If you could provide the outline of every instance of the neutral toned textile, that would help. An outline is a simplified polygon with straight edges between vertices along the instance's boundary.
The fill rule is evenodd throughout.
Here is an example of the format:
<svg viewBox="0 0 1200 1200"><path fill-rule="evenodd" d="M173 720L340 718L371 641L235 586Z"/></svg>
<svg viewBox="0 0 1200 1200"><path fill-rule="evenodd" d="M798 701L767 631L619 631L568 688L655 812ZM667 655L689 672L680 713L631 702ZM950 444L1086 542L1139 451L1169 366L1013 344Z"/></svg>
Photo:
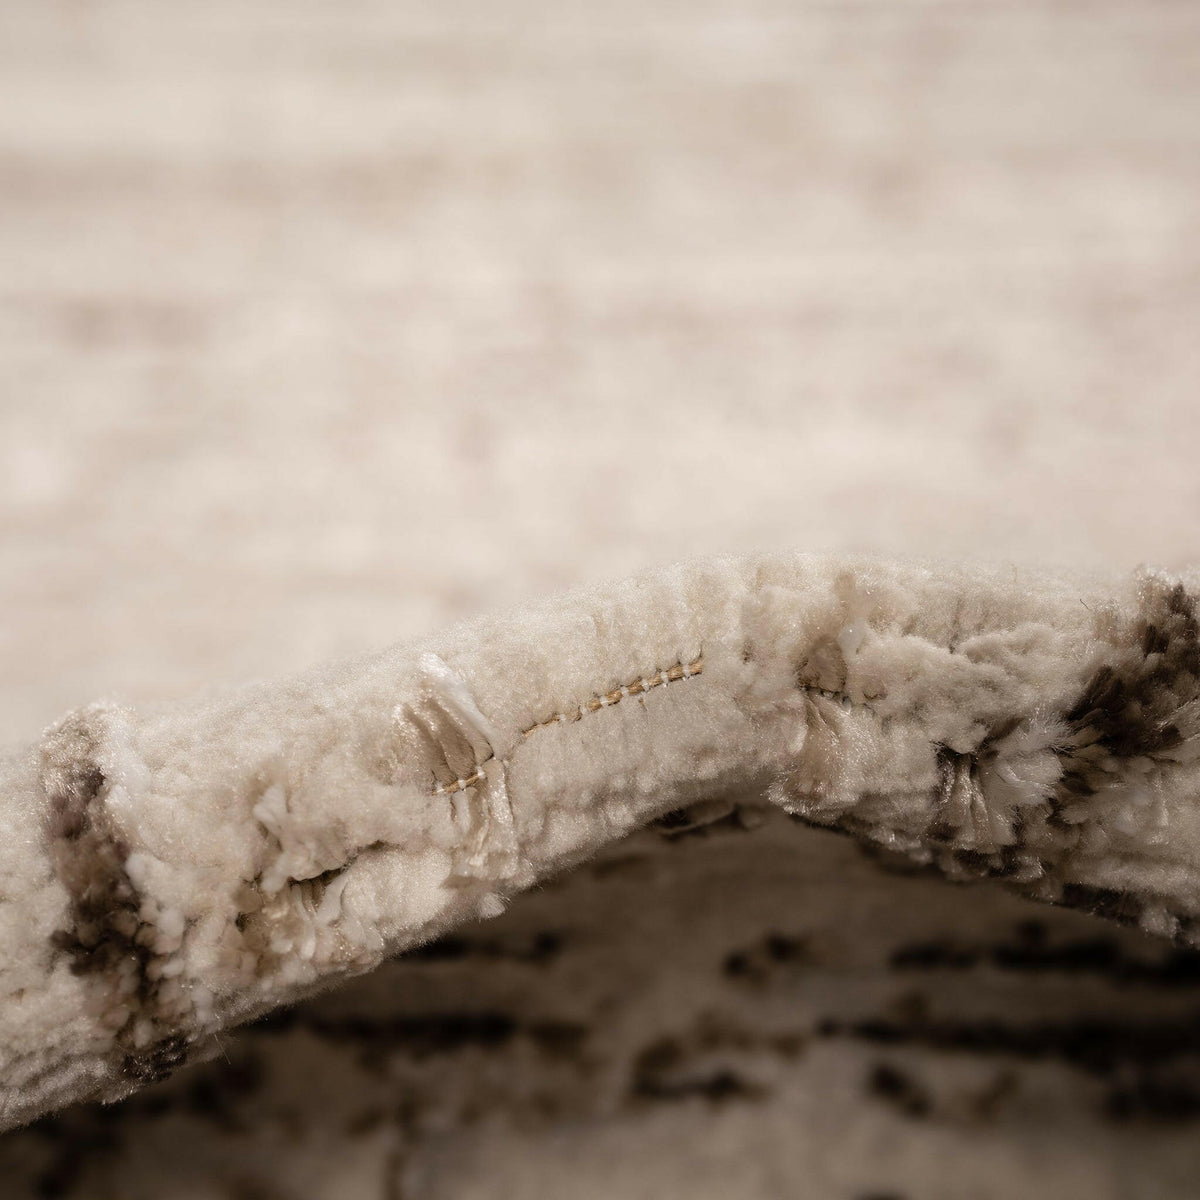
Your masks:
<svg viewBox="0 0 1200 1200"><path fill-rule="evenodd" d="M667 838L719 823L772 829L772 807L958 881L1000 879L1025 896L1116 917L1186 946L1198 941L1200 830L1195 801L1200 744L1200 633L1193 580L1146 573L1126 583L788 556L692 564L464 626L446 635L277 684L264 683L146 714L108 704L81 709L49 729L35 749L10 756L0 813L6 837L3 973L3 1104L10 1123L77 1099L114 1099L218 1050L220 1031L466 922L499 916L515 895L656 821ZM675 1051L650 1056L648 1090L688 1096ZM454 1034L504 1032L504 1017L437 1015ZM759 1088L728 1071L707 1080L714 1101ZM842 1031L827 1013L815 1027L792 1026L795 1054L816 1034ZM801 957L801 943L769 934L767 960ZM539 1082L548 1103L557 1102L554 1075ZM410 1096L418 1113L438 1097ZM566 1048L595 1034L583 1024Z"/></svg>
<svg viewBox="0 0 1200 1200"><path fill-rule="evenodd" d="M49 862L45 781L88 787L87 738L117 758L125 737L203 728L207 689L378 655L382 646L430 647L492 718L494 697L548 699L521 673L490 694L449 653L464 617L500 623L581 585L599 587L690 556L869 552L879 570L918 554L948 586L971 561L1016 564L1017 580L1081 579L1080 595L1114 597L1129 631L1198 561L1200 9L1165 3L0 3L0 745L57 749L3 767L21 810L3 897L43 915L0 934L40 949L0 971L26 970L41 1004L27 1003L23 1071L78 1066L16 1092L20 1109L169 1070L183 1049L143 1060L124 1004L97 1004L110 970L76 973L69 890L89 864L128 858L102 829L89 852ZM1153 894L1063 877L1065 829L1041 830L1067 897L1104 914L1034 902L995 881L956 888L944 873L990 871L990 853L951 850L997 779L970 761L936 754L926 796L942 795L961 824L935 828L916 805L843 807L852 773L822 805L797 803L820 774L781 784L789 815L756 788L665 817L513 898L497 915L295 1006L190 1047L213 1056L119 1102L68 1107L0 1139L0 1193L30 1197L393 1200L395 1196L1144 1197L1195 1195L1197 1097L1195 961L1187 937L1187 866L1156 857L1191 844L1160 809L1085 804L1080 839L1113 827L1142 846L1135 872ZM275 855L270 830L235 788L244 852L267 883L326 848L297 843ZM1042 724L1004 746L1046 766L1079 758L1068 730ZM633 697L522 744L531 756L585 730L624 728ZM855 731L865 715L821 681L810 700L830 729ZM645 693L647 713L724 685L704 671ZM453 679L401 655L405 698ZM876 843L941 845L931 876ZM1051 638L1062 649L1100 628L1081 604ZM240 778L238 764L173 747L208 779ZM602 696L583 662L555 703ZM106 813L118 786L108 775L84 811ZM103 707L47 741L46 729L98 701ZM168 904L148 915L170 934L183 911ZM635 747L590 748L615 769ZM134 980L161 952L136 942ZM45 905L13 881L42 875Z"/></svg>

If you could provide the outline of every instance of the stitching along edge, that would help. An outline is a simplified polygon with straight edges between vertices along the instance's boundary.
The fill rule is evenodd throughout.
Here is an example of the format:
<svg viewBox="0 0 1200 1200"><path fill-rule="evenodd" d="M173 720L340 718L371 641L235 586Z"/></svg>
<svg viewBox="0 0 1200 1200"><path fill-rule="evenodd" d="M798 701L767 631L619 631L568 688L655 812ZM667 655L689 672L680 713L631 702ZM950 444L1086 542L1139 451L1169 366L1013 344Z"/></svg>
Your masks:
<svg viewBox="0 0 1200 1200"><path fill-rule="evenodd" d="M540 729L575 723L591 713L616 705L625 698L643 695L654 689L702 674L704 669L704 659L702 654L687 663L680 661L672 666L638 678L605 693L597 693L571 711L557 713L522 730L520 735L523 742ZM479 769L465 777L457 779L446 785L438 784L433 790L432 795L451 795L476 785L485 779L484 766L496 756L494 751L478 763ZM471 700L471 706L479 711Z"/></svg>
<svg viewBox="0 0 1200 1200"><path fill-rule="evenodd" d="M705 670L702 650L694 659L657 670L593 696L567 711L555 713L522 729L516 736L506 740L480 710L466 682L433 652L420 659L421 698L413 704L396 706L395 720L413 724L449 770L456 759L474 765L447 782L434 782L427 795L449 798L451 820L464 834L452 876L462 882L485 879L519 885L529 873L529 866L523 862L507 780L511 753L539 730L570 724L630 697L643 697L649 692L697 676Z"/></svg>

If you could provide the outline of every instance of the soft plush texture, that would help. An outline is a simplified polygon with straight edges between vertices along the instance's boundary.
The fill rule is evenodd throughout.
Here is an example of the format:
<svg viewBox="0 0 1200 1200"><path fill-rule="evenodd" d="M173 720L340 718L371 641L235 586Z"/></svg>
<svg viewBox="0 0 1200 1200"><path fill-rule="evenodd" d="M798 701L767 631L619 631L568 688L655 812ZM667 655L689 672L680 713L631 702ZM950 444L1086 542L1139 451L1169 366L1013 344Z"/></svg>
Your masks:
<svg viewBox="0 0 1200 1200"><path fill-rule="evenodd" d="M1000 879L1026 896L1126 919L1149 933L1191 944L1200 907L1200 825L1195 804L1200 738L1200 640L1194 581L1146 571L1123 583L801 556L698 562L462 626L444 635L279 683L253 685L154 712L101 704L75 711L47 731L37 747L7 757L3 793L3 1109L10 1125L76 1099L114 1099L217 1051L219 1032L474 919L496 917L514 895L657 820L668 833L778 808L806 823L829 826L954 880Z"/></svg>
<svg viewBox="0 0 1200 1200"><path fill-rule="evenodd" d="M694 556L765 551L929 558L937 574L973 560L1099 573L1096 592L1123 588L1143 561L1171 579L1199 561L1200 6L1168 0L897 0L564 0L285 0L12 0L0 16L0 746L30 746L61 716L101 698L136 730L160 707L236 681L276 678L423 639L474 690L440 634L451 624ZM640 829L509 899L508 908L187 1051L215 1054L113 1104L75 1103L0 1137L0 1195L18 1200L417 1200L804 1196L819 1200L1193 1197L1200 1168L1196 957L1169 938L982 880L965 886L872 844L852 812L850 838L793 820L756 789ZM45 929L16 931L46 949L71 916L65 891L44 908ZM128 1087L109 1028L81 1059ZM669 715L705 674L647 692L646 709ZM104 1006L101 974L70 976L64 947L61 985ZM22 876L48 867L15 832L1 840ZM574 729L623 728L635 696ZM547 753L574 731L550 730L515 753ZM252 853L288 867L255 819ZM1131 902L1103 891L1091 902L1129 918ZM53 1039L87 1041L91 1010ZM581 672L563 703L603 685ZM34 762L13 768L37 791Z"/></svg>

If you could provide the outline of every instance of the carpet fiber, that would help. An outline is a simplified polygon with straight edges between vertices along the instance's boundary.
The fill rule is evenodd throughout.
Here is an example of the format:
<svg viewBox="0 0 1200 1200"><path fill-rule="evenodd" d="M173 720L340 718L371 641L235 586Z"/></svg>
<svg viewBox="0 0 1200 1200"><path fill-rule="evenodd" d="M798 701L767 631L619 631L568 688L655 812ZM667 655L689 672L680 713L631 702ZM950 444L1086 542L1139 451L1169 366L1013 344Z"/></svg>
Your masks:
<svg viewBox="0 0 1200 1200"><path fill-rule="evenodd" d="M1187 785L1200 445L1200 10L1186 3L670 3L146 3L0 3L0 707L7 757L0 929L7 1118L55 1112L0 1139L4 1195L171 1200L441 1200L448 1197L1154 1198L1195 1196L1199 1006ZM420 942L419 948L293 1007L273 1007ZM743 573L764 560L782 573L774 592ZM692 556L701 588L661 569ZM657 577L657 601L612 582ZM116 1106L60 1103L135 1090ZM749 663L721 629L763 648ZM534 831L552 796L567 814Z"/></svg>

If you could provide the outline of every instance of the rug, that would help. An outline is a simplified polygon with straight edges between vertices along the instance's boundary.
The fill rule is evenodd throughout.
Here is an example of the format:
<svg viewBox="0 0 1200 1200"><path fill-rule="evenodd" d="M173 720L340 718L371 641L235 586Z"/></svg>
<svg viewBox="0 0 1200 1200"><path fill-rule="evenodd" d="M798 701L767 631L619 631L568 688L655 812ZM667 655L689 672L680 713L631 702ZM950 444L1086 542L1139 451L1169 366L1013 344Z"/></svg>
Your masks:
<svg viewBox="0 0 1200 1200"><path fill-rule="evenodd" d="M4 1195L218 1200L475 1196L1166 1197L1195 1195L1194 998L1186 793L1188 632L1197 543L1199 14L1180 3L642 4L176 3L0 4L0 702L5 732L4 958L7 1119ZM565 811L534 836L521 803L554 795ZM744 663L716 631L749 633L767 655ZM387 859L419 832L425 872ZM224 982L205 996L191 946ZM907 637L912 660L868 658ZM885 677L902 717L875 712Z"/></svg>

